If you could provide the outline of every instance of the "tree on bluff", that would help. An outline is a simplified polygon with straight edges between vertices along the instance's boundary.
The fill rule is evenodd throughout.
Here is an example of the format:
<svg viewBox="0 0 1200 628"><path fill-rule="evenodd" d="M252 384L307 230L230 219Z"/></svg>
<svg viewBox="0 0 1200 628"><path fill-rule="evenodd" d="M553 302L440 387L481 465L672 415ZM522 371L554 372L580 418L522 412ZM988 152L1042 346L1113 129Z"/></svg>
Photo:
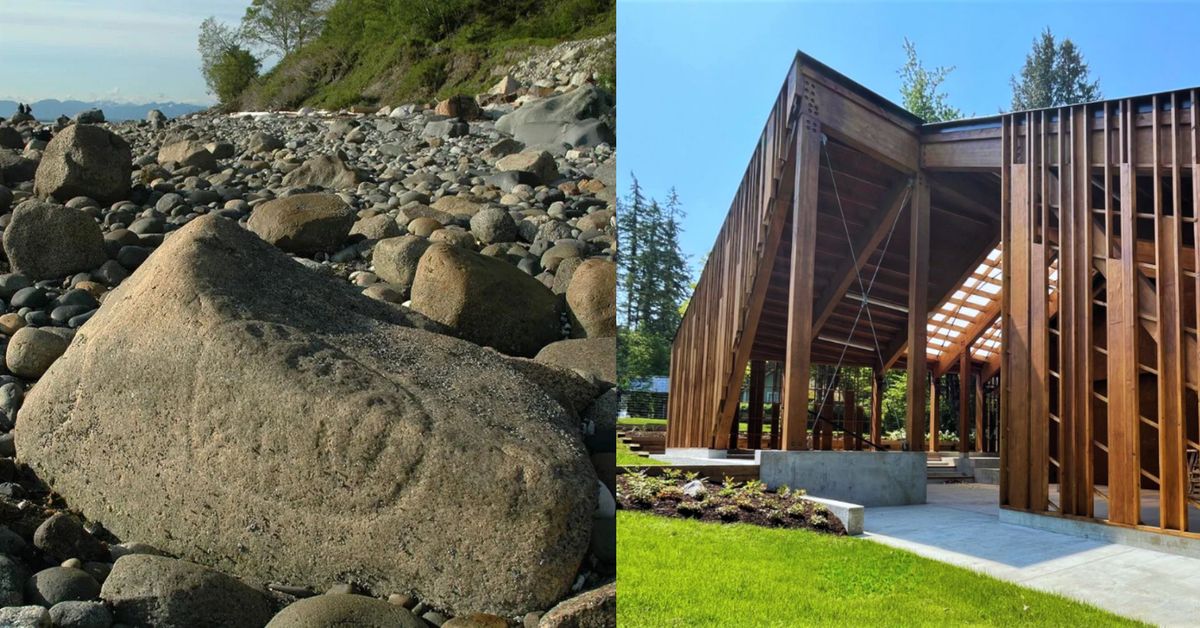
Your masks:
<svg viewBox="0 0 1200 628"><path fill-rule="evenodd" d="M212 67L213 83L214 90L221 102L227 104L235 102L250 83L258 76L260 61L248 51L239 46L233 46L225 51L221 57Z"/></svg>
<svg viewBox="0 0 1200 628"><path fill-rule="evenodd" d="M242 18L241 33L244 39L282 57L298 49L305 44L313 40L320 34L325 23L326 15L333 4L331 0L253 0Z"/></svg>
<svg viewBox="0 0 1200 628"><path fill-rule="evenodd" d="M214 69L225 57L228 52L240 46L241 36L237 29L232 28L220 22L214 17L210 16L201 23L199 32L198 47L201 58L201 70L209 92L213 94L219 94L217 78Z"/></svg>

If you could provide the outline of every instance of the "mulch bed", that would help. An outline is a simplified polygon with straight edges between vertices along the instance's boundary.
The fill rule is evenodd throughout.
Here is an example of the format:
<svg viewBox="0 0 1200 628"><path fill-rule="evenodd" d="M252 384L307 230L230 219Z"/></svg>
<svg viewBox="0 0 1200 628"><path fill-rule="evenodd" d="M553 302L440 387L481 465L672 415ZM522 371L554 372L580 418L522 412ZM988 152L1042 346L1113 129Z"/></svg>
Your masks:
<svg viewBox="0 0 1200 628"><path fill-rule="evenodd" d="M629 473L617 476L617 504L620 509L645 512L667 517L686 518L715 523L743 523L775 528L804 529L841 536L847 535L844 524L823 505L806 498L802 490L767 491L761 482L753 481L740 484L729 482L718 484L699 478L684 478L677 472L668 472L663 477L654 477L639 473Z"/></svg>

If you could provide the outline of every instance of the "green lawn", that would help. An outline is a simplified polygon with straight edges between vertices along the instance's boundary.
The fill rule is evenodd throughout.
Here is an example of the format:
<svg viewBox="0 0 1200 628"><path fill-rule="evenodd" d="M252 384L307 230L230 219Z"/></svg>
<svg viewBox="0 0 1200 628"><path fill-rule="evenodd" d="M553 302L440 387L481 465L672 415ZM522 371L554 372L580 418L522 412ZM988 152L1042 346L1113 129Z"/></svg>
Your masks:
<svg viewBox="0 0 1200 628"><path fill-rule="evenodd" d="M630 428L635 429L650 426L667 426L667 419L634 417L618 418L617 423L619 427ZM763 433L768 434L772 431L769 422L764 421L763 428ZM748 432L748 422L739 422L739 428L741 432Z"/></svg>
<svg viewBox="0 0 1200 628"><path fill-rule="evenodd" d="M650 426L666 426L667 422L666 419L654 418L632 417L626 417L622 418L618 418L617 423L619 427L623 427L636 428Z"/></svg>
<svg viewBox="0 0 1200 628"><path fill-rule="evenodd" d="M664 465L664 462L650 458L639 456L632 451L624 442L618 440L616 452L617 458L616 464L619 466L653 466Z"/></svg>
<svg viewBox="0 0 1200 628"><path fill-rule="evenodd" d="M622 511L618 513L619 591L618 626L699 626L957 626L1136 626L1140 624L1065 598L1028 589L866 540L824 535L801 530L771 529L742 524L721 525Z"/></svg>

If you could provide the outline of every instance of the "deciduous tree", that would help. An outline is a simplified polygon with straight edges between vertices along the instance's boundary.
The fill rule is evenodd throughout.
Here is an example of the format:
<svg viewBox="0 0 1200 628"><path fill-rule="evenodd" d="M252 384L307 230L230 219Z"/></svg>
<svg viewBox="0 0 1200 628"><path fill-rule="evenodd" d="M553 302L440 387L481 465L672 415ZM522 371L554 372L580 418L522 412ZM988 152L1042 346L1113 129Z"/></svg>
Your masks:
<svg viewBox="0 0 1200 628"><path fill-rule="evenodd" d="M948 95L941 91L941 85L949 73L955 70L953 66L941 66L931 69L925 68L918 57L915 45L905 37L903 45L906 56L906 61L899 71L902 80L900 89L903 107L927 122L949 121L963 117L961 110L948 104Z"/></svg>
<svg viewBox="0 0 1200 628"><path fill-rule="evenodd" d="M326 13L332 4L331 0L252 0L242 20L242 35L248 41L261 46L270 52L283 56L294 51L318 36L324 24Z"/></svg>

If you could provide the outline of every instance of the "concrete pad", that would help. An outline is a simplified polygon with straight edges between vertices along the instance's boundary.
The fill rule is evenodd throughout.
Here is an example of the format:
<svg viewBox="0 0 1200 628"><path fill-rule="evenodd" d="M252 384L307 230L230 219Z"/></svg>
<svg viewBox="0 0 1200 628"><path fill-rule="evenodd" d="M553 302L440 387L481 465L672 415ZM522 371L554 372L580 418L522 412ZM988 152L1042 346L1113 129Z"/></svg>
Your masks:
<svg viewBox="0 0 1200 628"><path fill-rule="evenodd" d="M732 458L698 455L699 456L685 455L691 451L705 452L717 450L691 450L669 449L663 454L650 454L650 458L672 465L697 465L730 466L738 465L747 466L755 466L759 464L753 459Z"/></svg>
<svg viewBox="0 0 1200 628"><path fill-rule="evenodd" d="M864 507L861 505L809 495L805 495L806 499L823 505L843 523L849 536L858 536L864 533Z"/></svg>
<svg viewBox="0 0 1200 628"><path fill-rule="evenodd" d="M925 503L926 496L927 455L923 452L812 451L763 451L760 456L760 478L772 489L785 485L806 490L810 494L860 504L867 507Z"/></svg>
<svg viewBox="0 0 1200 628"><path fill-rule="evenodd" d="M728 459L728 451L719 449L697 448L666 448L664 453L668 457L694 459Z"/></svg>
<svg viewBox="0 0 1200 628"><path fill-rule="evenodd" d="M1000 522L997 487L977 484L929 485L927 504L901 507L871 508L871 519L866 522L864 538L1034 588L1071 597L1121 615L1161 625L1174 626L1195 625L1200 612L1200 559L1111 543Z"/></svg>

